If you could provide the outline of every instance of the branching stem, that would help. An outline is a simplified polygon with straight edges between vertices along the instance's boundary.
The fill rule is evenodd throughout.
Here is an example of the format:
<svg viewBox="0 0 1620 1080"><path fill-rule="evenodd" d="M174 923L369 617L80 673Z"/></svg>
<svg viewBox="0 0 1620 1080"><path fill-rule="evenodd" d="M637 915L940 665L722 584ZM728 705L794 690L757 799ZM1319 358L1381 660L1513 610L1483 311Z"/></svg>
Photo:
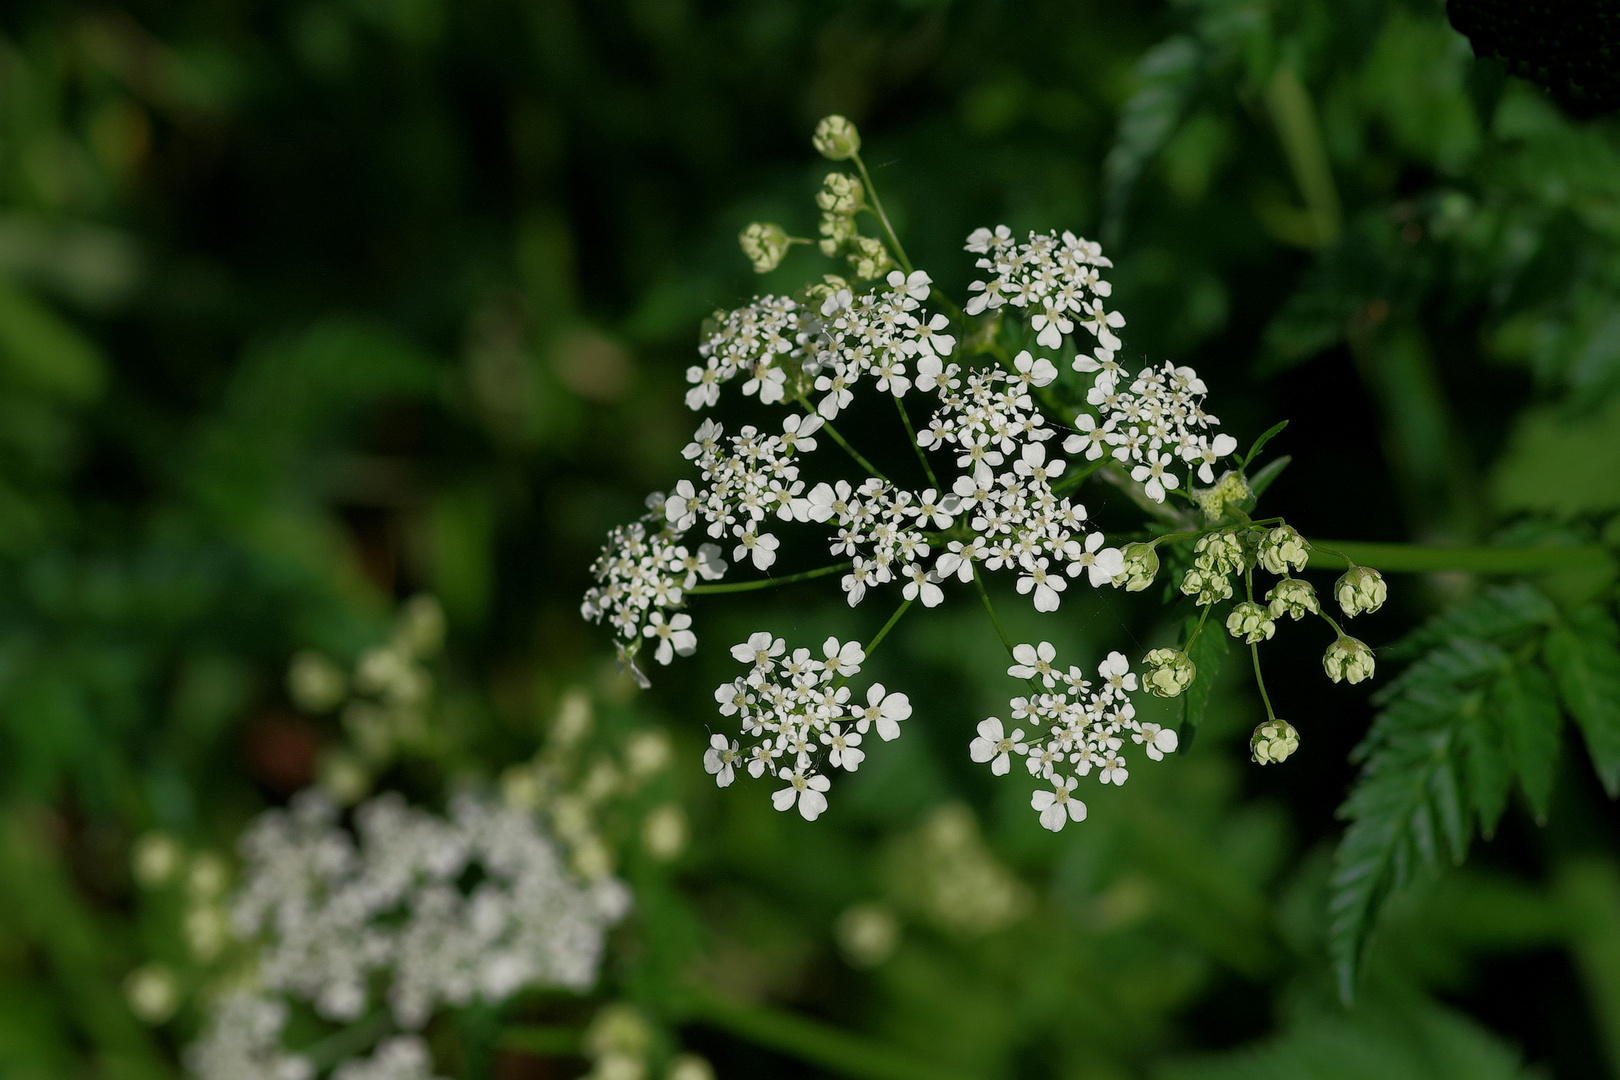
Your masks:
<svg viewBox="0 0 1620 1080"><path fill-rule="evenodd" d="M696 585L684 591L686 595L708 595L754 591L786 585L834 574L851 568L853 562L844 562L779 577L743 582Z"/></svg>

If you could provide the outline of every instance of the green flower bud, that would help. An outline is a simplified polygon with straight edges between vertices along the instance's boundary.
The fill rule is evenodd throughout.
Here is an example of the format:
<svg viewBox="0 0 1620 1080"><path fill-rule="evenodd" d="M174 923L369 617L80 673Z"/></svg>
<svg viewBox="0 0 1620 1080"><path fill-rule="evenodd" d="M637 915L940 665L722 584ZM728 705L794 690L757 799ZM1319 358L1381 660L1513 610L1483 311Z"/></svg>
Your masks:
<svg viewBox="0 0 1620 1080"><path fill-rule="evenodd" d="M1292 724L1282 720L1270 720L1257 726L1251 737L1251 752L1253 761L1262 765L1282 762L1294 753L1299 743L1299 734Z"/></svg>
<svg viewBox="0 0 1620 1080"><path fill-rule="evenodd" d="M1148 668L1143 679L1146 689L1156 696L1167 698L1179 696L1192 684L1196 675L1196 665L1184 651L1161 648L1150 651L1143 659Z"/></svg>
<svg viewBox="0 0 1620 1080"><path fill-rule="evenodd" d="M1285 577L1293 570L1304 569L1308 558L1309 544L1296 530L1285 524L1270 530L1260 542L1258 549L1258 563L1270 573Z"/></svg>
<svg viewBox="0 0 1620 1080"><path fill-rule="evenodd" d="M823 215L819 230L822 238L818 243L823 254L829 257L835 257L842 246L856 236L853 216L829 212Z"/></svg>
<svg viewBox="0 0 1620 1080"><path fill-rule="evenodd" d="M762 223L756 222L748 225L739 235L739 243L742 250L752 263L755 272L763 274L775 269L785 256L789 247L789 239L782 227L773 223Z"/></svg>
<svg viewBox="0 0 1620 1080"><path fill-rule="evenodd" d="M1209 523L1218 523L1233 512L1246 513L1255 503L1253 492L1240 472L1233 470L1222 475L1212 487L1192 490L1192 496Z"/></svg>
<svg viewBox="0 0 1620 1080"><path fill-rule="evenodd" d="M1143 591L1152 584L1161 564L1153 543L1132 543L1125 546L1123 550L1124 567L1120 575L1114 579L1113 584L1117 586L1123 584L1126 590L1132 592Z"/></svg>
<svg viewBox="0 0 1620 1080"><path fill-rule="evenodd" d="M1345 615L1351 617L1363 612L1376 612L1387 599L1387 586L1378 571L1368 567L1353 566L1335 584L1335 596Z"/></svg>
<svg viewBox="0 0 1620 1080"><path fill-rule="evenodd" d="M131 1010L142 1021L154 1025L164 1023L173 1016L180 1001L180 988L177 978L169 969L159 964L148 964L132 972L127 978L124 985L125 995Z"/></svg>
<svg viewBox="0 0 1620 1080"><path fill-rule="evenodd" d="M1230 530L1207 534L1199 539L1195 547L1195 566L1222 575L1236 574L1246 568L1244 545L1236 533Z"/></svg>
<svg viewBox="0 0 1620 1080"><path fill-rule="evenodd" d="M1341 635L1329 647L1324 656L1324 668L1329 678L1336 683L1346 680L1352 684L1358 683L1372 676L1375 668L1375 659L1372 651L1366 644L1355 638Z"/></svg>
<svg viewBox="0 0 1620 1080"><path fill-rule="evenodd" d="M836 172L828 174L824 179L822 189L816 196L817 205L825 212L846 215L853 215L862 207L864 198L864 190L859 179L850 175Z"/></svg>
<svg viewBox="0 0 1620 1080"><path fill-rule="evenodd" d="M1231 597L1233 592L1230 580L1227 576L1194 566L1187 571L1181 583L1181 590L1184 594L1196 597L1195 602L1198 606L1206 606L1223 601Z"/></svg>
<svg viewBox="0 0 1620 1080"><path fill-rule="evenodd" d="M882 276L895 267L895 263L884 245L875 238L855 236L850 242L851 251L848 256L848 261L855 276L862 280L871 280Z"/></svg>
<svg viewBox="0 0 1620 1080"><path fill-rule="evenodd" d="M841 115L830 115L820 120L815 130L812 142L817 152L831 160L845 160L858 153L862 142L854 124Z"/></svg>
<svg viewBox="0 0 1620 1080"><path fill-rule="evenodd" d="M1266 607L1251 601L1244 601L1235 605L1226 622L1226 627L1231 636L1242 639L1246 644L1255 644L1263 640L1269 640L1275 633L1275 624Z"/></svg>
<svg viewBox="0 0 1620 1080"><path fill-rule="evenodd" d="M1296 621L1308 613L1316 614L1321 611L1312 585L1308 581L1292 578L1284 578L1267 595L1269 613L1275 620L1286 614Z"/></svg>

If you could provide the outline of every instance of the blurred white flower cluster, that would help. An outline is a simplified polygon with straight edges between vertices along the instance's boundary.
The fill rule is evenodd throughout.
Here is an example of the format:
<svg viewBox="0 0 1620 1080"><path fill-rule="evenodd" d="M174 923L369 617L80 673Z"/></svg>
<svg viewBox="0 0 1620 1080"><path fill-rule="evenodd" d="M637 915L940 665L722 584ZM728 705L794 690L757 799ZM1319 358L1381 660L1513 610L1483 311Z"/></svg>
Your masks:
<svg viewBox="0 0 1620 1080"><path fill-rule="evenodd" d="M280 1049L279 1034L290 1004L305 1005L324 1021L351 1025L384 1009L393 1028L418 1031L439 1007L500 1002L520 989L536 987L590 988L597 976L607 928L626 913L630 894L611 877L585 885L570 875L532 814L504 808L468 794L456 797L446 818L409 806L396 794L381 795L355 810L353 834L340 824L337 804L315 789L297 796L289 809L265 812L242 837L243 876L233 902L234 929L239 938L259 944L252 987L227 995L187 1062L201 1080L233 1080L255 1074L301 1080L312 1064ZM346 1065L345 1080L398 1080L431 1075L419 1041L406 1037L382 1043L368 1063Z"/></svg>

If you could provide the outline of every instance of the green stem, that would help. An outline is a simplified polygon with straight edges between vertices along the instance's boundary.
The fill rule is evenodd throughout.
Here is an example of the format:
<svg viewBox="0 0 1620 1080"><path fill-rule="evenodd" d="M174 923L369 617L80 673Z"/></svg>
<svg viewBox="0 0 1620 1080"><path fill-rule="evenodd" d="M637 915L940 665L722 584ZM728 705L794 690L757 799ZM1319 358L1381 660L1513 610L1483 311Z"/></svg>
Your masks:
<svg viewBox="0 0 1620 1080"><path fill-rule="evenodd" d="M822 429L852 457L868 474L885 482L890 482L886 476L878 470L847 441L836 429L831 423L823 419ZM796 400L811 413L817 413L804 395L800 394Z"/></svg>
<svg viewBox="0 0 1620 1080"><path fill-rule="evenodd" d="M561 1057L578 1055L582 1049L583 1032L577 1028L557 1026L536 1026L507 1027L500 1035L497 1045L504 1049L509 1049L540 1057Z"/></svg>
<svg viewBox="0 0 1620 1080"><path fill-rule="evenodd" d="M940 485L916 437L914 428L901 398L896 395L893 400L912 446L915 451L930 484L936 493L940 493Z"/></svg>
<svg viewBox="0 0 1620 1080"><path fill-rule="evenodd" d="M709 1025L746 1040L858 1080L968 1080L966 1075L930 1061L920 1060L874 1040L852 1035L789 1012L736 1001L704 989L693 989L684 996L682 1012L691 1020Z"/></svg>
<svg viewBox="0 0 1620 1080"><path fill-rule="evenodd" d="M913 268L884 210L879 196L868 171L858 152L851 156L859 171L867 193L871 201L871 208L887 236L896 256L905 272L909 275Z"/></svg>
<svg viewBox="0 0 1620 1080"><path fill-rule="evenodd" d="M1213 605L1207 605L1202 609L1198 623L1194 631L1189 637L1183 647L1183 652L1188 652L1201 634L1210 613L1213 609Z"/></svg>
<svg viewBox="0 0 1620 1080"><path fill-rule="evenodd" d="M877 634L863 649L869 658L883 640L897 623L914 601L910 600L904 600Z"/></svg>
<svg viewBox="0 0 1620 1080"><path fill-rule="evenodd" d="M1111 453L1105 453L1104 455L1079 472L1065 478L1058 484L1053 486L1053 495L1062 496L1077 488L1087 479L1097 472L1111 463L1113 459Z"/></svg>
<svg viewBox="0 0 1620 1080"><path fill-rule="evenodd" d="M976 564L973 568L973 579L982 602L997 633L1009 656L1013 658L1013 645L994 610L992 603L984 586Z"/></svg>
<svg viewBox="0 0 1620 1080"><path fill-rule="evenodd" d="M715 584L711 585L697 585L683 591L687 595L707 595L755 591L814 579L847 570L852 566L852 562L846 561L841 563L814 569L780 577L743 582Z"/></svg>
<svg viewBox="0 0 1620 1080"><path fill-rule="evenodd" d="M1251 644L1250 647L1253 666L1258 686L1269 721L1276 719L1262 676L1258 656L1258 644Z"/></svg>
<svg viewBox="0 0 1620 1080"><path fill-rule="evenodd" d="M1607 566L1615 561L1615 553L1598 545L1523 547L1464 547L1332 540L1312 543L1309 566L1314 569L1344 569L1353 564L1373 566L1388 572L1418 572L1461 571L1485 574L1523 574Z"/></svg>

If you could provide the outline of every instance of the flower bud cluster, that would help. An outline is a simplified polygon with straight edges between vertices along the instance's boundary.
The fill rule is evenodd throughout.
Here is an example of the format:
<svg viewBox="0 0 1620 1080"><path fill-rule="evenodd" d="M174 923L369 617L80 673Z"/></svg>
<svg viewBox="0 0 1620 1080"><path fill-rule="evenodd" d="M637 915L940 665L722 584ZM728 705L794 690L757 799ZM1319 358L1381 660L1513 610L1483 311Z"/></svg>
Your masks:
<svg viewBox="0 0 1620 1080"><path fill-rule="evenodd" d="M748 225L739 235L739 245L752 264L754 271L761 274L774 270L785 257L791 242L785 230L778 224L754 222Z"/></svg>
<svg viewBox="0 0 1620 1080"><path fill-rule="evenodd" d="M1233 606L1226 621L1226 627L1231 636L1242 639L1246 644L1256 644L1262 641L1271 639L1275 632L1275 623L1267 608L1260 604L1250 601L1243 601Z"/></svg>
<svg viewBox="0 0 1620 1080"><path fill-rule="evenodd" d="M1379 572L1368 567L1353 566L1336 582L1334 595L1345 615L1351 617L1366 612L1376 612L1387 599L1387 586Z"/></svg>
<svg viewBox="0 0 1620 1080"><path fill-rule="evenodd" d="M1297 622L1306 614L1320 614L1320 608L1313 586L1303 579L1284 577L1266 596L1269 613L1274 620L1286 615Z"/></svg>
<svg viewBox="0 0 1620 1080"><path fill-rule="evenodd" d="M1061 671L1055 664L1056 652L1049 642L1034 646L1023 644L1014 647L1014 664L1007 670L1010 676L1030 681L1033 693L1010 701L1011 721L1030 725L1031 737L1026 741L1024 727L1016 727L1009 735L999 717L983 720L969 749L973 761L990 763L994 775L1009 773L1012 755L1023 757L1028 773L1052 786L1034 791L1031 802L1045 828L1057 832L1069 821L1083 821L1087 806L1072 794L1081 779L1096 771L1101 784L1123 784L1129 775L1123 752L1126 737L1143 748L1152 761L1178 748L1176 731L1137 719L1128 693L1137 689L1137 678L1123 654L1112 652L1098 667L1098 683L1093 685L1075 665Z"/></svg>
<svg viewBox="0 0 1620 1080"><path fill-rule="evenodd" d="M1253 733L1250 744L1252 760L1259 764L1281 763L1294 753L1299 744L1299 734L1295 727L1284 720L1272 719L1259 725Z"/></svg>
<svg viewBox="0 0 1620 1080"><path fill-rule="evenodd" d="M1139 543L1127 544L1122 553L1124 565L1120 575L1115 580L1115 584L1122 584L1128 593L1143 591L1152 585L1160 566L1160 561L1153 543Z"/></svg>
<svg viewBox="0 0 1620 1080"><path fill-rule="evenodd" d="M1288 525L1284 524L1268 530L1258 545L1258 562L1267 572L1285 578L1292 572L1304 569L1308 560L1309 544L1298 532Z"/></svg>
<svg viewBox="0 0 1620 1080"><path fill-rule="evenodd" d="M1333 682L1347 681L1353 685L1373 676L1375 668L1375 660L1371 649L1360 640L1341 634L1329 647L1324 657L1324 671Z"/></svg>
<svg viewBox="0 0 1620 1080"><path fill-rule="evenodd" d="M1144 688L1156 696L1170 698L1178 696L1190 687L1196 676L1196 666L1189 656L1183 651L1160 648L1149 652L1143 660L1149 669L1143 678Z"/></svg>
<svg viewBox="0 0 1620 1080"><path fill-rule="evenodd" d="M857 128L852 122L840 115L835 114L823 118L818 123L811 143L818 153L831 160L846 160L859 153L861 142Z"/></svg>

